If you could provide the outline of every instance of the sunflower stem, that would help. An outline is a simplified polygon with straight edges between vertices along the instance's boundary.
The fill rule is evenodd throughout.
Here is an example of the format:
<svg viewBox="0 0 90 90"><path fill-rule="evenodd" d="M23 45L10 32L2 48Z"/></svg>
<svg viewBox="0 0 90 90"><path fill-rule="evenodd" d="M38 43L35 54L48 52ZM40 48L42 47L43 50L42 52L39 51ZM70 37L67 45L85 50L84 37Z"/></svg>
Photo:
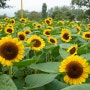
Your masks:
<svg viewBox="0 0 90 90"><path fill-rule="evenodd" d="M12 67L13 66L9 67L9 75L12 79Z"/></svg>

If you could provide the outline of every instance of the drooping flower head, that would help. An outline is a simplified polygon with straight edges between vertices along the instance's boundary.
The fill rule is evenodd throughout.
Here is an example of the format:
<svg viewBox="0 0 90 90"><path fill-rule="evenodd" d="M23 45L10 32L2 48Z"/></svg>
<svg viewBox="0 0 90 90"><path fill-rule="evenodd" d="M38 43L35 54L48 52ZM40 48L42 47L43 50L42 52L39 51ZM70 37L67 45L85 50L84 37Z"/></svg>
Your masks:
<svg viewBox="0 0 90 90"><path fill-rule="evenodd" d="M71 85L74 84L80 84L86 81L86 77L87 79L90 72L90 68L87 62L87 60L80 56L75 55L77 56L72 55L68 57L62 61L59 68L59 72L61 73L65 73L64 80L65 82Z"/></svg>
<svg viewBox="0 0 90 90"><path fill-rule="evenodd" d="M19 39L17 38L13 38L10 36L6 37L3 37L0 41L0 63L4 66L12 66L12 63L15 62L20 62L18 61L22 60L24 51L24 46L22 42L17 40Z"/></svg>

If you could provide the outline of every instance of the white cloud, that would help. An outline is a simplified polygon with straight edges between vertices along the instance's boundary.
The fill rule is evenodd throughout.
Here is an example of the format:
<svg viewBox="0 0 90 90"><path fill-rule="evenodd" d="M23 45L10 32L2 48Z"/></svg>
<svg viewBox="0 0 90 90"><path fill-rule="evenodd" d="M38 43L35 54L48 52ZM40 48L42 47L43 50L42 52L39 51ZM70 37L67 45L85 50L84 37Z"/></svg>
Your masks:
<svg viewBox="0 0 90 90"><path fill-rule="evenodd" d="M61 6L65 5L70 6L70 4L71 0L23 0L23 8L24 10L33 11L41 11L42 9L42 4L45 3L47 4L47 9L51 9L49 8L57 6ZM7 9L1 9L0 11L0 15L7 14L9 16L13 16L14 15L14 11L15 12L18 10L20 10L20 1L22 0L11 0L7 2L8 4L14 6L13 8Z"/></svg>

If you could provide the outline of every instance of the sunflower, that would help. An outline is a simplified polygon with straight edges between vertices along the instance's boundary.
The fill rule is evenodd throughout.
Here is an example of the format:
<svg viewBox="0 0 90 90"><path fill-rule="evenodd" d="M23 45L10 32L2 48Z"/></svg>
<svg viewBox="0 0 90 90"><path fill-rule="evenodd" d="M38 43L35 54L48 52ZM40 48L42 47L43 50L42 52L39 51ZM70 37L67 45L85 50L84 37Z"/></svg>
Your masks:
<svg viewBox="0 0 90 90"><path fill-rule="evenodd" d="M48 36L52 35L51 34L50 32L51 30L50 29L46 29L43 31L43 35Z"/></svg>
<svg viewBox="0 0 90 90"><path fill-rule="evenodd" d="M67 52L68 52L72 55L78 54L77 53L78 45L76 43L75 45L68 48Z"/></svg>
<svg viewBox="0 0 90 90"><path fill-rule="evenodd" d="M90 40L90 32L83 32L82 37L83 38L87 40Z"/></svg>
<svg viewBox="0 0 90 90"><path fill-rule="evenodd" d="M24 18L20 18L20 21L26 23L26 19Z"/></svg>
<svg viewBox="0 0 90 90"><path fill-rule="evenodd" d="M55 45L57 44L57 39L53 37L48 37L48 42L52 44L56 44Z"/></svg>
<svg viewBox="0 0 90 90"><path fill-rule="evenodd" d="M14 33L14 28L8 27L5 28L5 33L10 34Z"/></svg>
<svg viewBox="0 0 90 90"><path fill-rule="evenodd" d="M5 20L3 21L8 21L10 19L7 17L3 19Z"/></svg>
<svg viewBox="0 0 90 90"><path fill-rule="evenodd" d="M19 41L20 40L26 40L26 34L23 32L18 32Z"/></svg>
<svg viewBox="0 0 90 90"><path fill-rule="evenodd" d="M77 32L77 34L80 34L81 30L81 27L80 26L76 26Z"/></svg>
<svg viewBox="0 0 90 90"><path fill-rule="evenodd" d="M10 19L11 24L15 24L15 20L14 19Z"/></svg>
<svg viewBox="0 0 90 90"><path fill-rule="evenodd" d="M53 29L53 27L51 26L47 26L47 29Z"/></svg>
<svg viewBox="0 0 90 90"><path fill-rule="evenodd" d="M62 40L66 42L69 42L72 38L71 37L71 33L68 29L64 28L63 28L60 35L61 39Z"/></svg>
<svg viewBox="0 0 90 90"><path fill-rule="evenodd" d="M17 40L19 39L17 38L13 38L10 36L6 37L3 37L0 41L0 63L4 66L12 66L12 63L15 62L20 62L18 61L22 60L24 51L24 47L22 42Z"/></svg>
<svg viewBox="0 0 90 90"><path fill-rule="evenodd" d="M7 27L13 28L13 25L9 23L8 25L7 23Z"/></svg>
<svg viewBox="0 0 90 90"><path fill-rule="evenodd" d="M90 24L87 24L87 27L90 31Z"/></svg>
<svg viewBox="0 0 90 90"><path fill-rule="evenodd" d="M42 27L42 25L40 24L36 24L36 28L38 29Z"/></svg>
<svg viewBox="0 0 90 90"><path fill-rule="evenodd" d="M40 37L36 35L34 35L30 37L27 41L27 43L35 43L31 46L32 50L37 50L35 51L40 50L45 47L45 43L43 39Z"/></svg>
<svg viewBox="0 0 90 90"><path fill-rule="evenodd" d="M23 33L27 34L31 33L31 30L28 29L23 31L25 32Z"/></svg>
<svg viewBox="0 0 90 90"><path fill-rule="evenodd" d="M82 57L75 55L77 56L72 55L66 58L66 59L62 61L60 67L59 68L59 72L62 72L60 73L64 72L65 73L64 80L65 82L71 84L69 85L76 84L82 84L80 83L85 82L86 78L88 78L88 74L90 73L90 68L86 60L87 59L85 59Z"/></svg>
<svg viewBox="0 0 90 90"><path fill-rule="evenodd" d="M45 19L45 23L47 24L51 24L53 22L49 19Z"/></svg>

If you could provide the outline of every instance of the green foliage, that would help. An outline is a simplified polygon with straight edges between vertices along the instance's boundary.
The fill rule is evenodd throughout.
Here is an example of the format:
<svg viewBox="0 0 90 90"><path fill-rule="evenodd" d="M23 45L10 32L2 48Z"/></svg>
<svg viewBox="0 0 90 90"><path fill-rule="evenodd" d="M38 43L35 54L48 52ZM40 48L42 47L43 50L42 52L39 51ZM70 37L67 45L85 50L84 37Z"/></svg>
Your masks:
<svg viewBox="0 0 90 90"><path fill-rule="evenodd" d="M46 3L43 3L42 8L42 13L41 11L42 15L42 18L46 18L47 16L47 7Z"/></svg>
<svg viewBox="0 0 90 90"><path fill-rule="evenodd" d="M11 78L7 75L3 74L4 75L0 75L0 90L17 90L16 86L15 85Z"/></svg>

